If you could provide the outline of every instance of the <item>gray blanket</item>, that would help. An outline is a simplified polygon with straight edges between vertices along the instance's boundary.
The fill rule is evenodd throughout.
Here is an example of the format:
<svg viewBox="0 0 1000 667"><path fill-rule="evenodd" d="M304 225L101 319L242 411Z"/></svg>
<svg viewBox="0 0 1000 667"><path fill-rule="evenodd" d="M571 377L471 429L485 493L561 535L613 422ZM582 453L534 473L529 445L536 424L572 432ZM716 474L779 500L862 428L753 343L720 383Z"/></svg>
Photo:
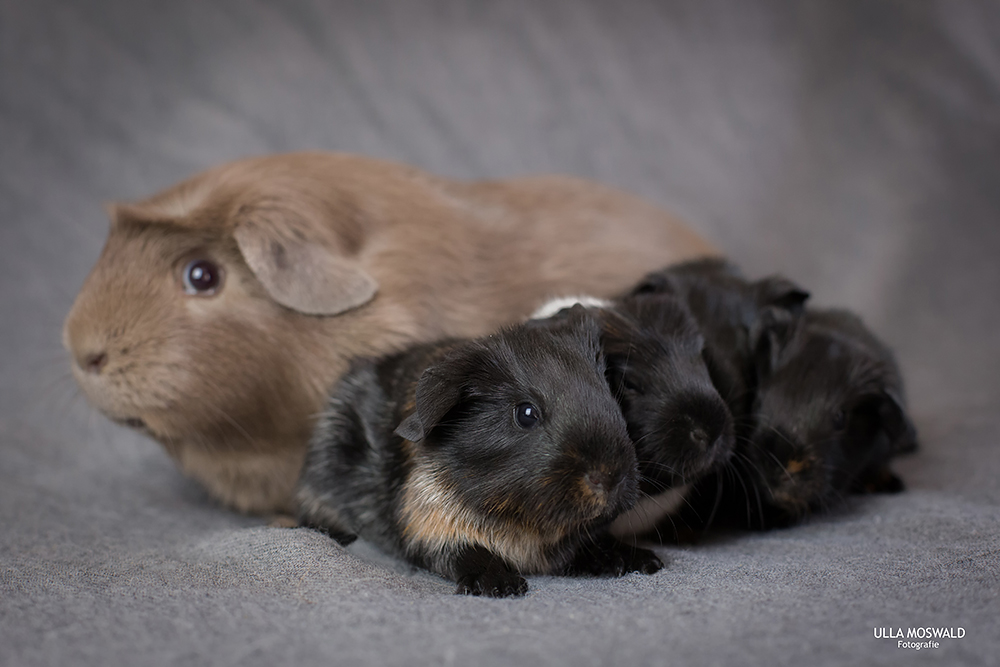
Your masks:
<svg viewBox="0 0 1000 667"><path fill-rule="evenodd" d="M1000 454L1000 10L987 2L688 2L547 0L543 2L298 2L90 0L1 0L0 5L0 662L4 665L356 665L997 664L1000 653ZM574 173L632 190L680 214L755 276L781 270L811 289L818 304L850 306L898 351L923 449L895 466L910 487L901 495L858 498L833 514L794 529L723 536L694 547L657 549L669 566L652 577L635 575L616 580L533 577L525 600L454 597L450 583L386 560L362 544L347 551L308 530L273 528L218 507L179 474L158 445L104 421L76 393L60 343L60 323L101 248L107 225L102 203L146 195L200 169L239 156L294 149L345 150L405 161L446 175L475 178L542 172ZM885 635L927 626L964 629L917 654Z"/></svg>

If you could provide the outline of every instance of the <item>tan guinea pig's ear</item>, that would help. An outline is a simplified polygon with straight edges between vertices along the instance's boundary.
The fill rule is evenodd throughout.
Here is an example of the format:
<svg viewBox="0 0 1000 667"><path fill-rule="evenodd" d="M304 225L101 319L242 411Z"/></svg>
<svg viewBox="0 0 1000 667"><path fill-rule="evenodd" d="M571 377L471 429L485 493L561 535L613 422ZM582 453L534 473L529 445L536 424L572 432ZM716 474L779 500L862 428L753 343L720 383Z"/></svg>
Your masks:
<svg viewBox="0 0 1000 667"><path fill-rule="evenodd" d="M266 217L253 215L241 216L233 233L245 261L271 297L280 304L298 312L311 315L335 315L368 302L373 298L378 288L377 281L361 268L357 260L329 248L307 230L301 221L275 214L271 208Z"/></svg>

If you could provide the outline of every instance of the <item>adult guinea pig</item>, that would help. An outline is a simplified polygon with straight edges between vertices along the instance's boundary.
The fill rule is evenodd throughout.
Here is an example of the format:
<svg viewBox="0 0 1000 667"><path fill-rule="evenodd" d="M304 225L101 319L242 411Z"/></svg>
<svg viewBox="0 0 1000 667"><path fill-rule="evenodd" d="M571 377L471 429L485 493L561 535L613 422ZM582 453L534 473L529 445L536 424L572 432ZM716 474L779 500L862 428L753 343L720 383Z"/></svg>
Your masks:
<svg viewBox="0 0 1000 667"><path fill-rule="evenodd" d="M781 526L797 522L811 512L823 510L849 492L901 492L904 483L887 467L891 457L917 448L916 431L906 412L902 377L892 351L872 334L855 314L842 310L808 311L786 343L770 352L769 368L757 389L756 424L748 454L754 461L760 492L759 521L762 527Z"/></svg>
<svg viewBox="0 0 1000 667"><path fill-rule="evenodd" d="M579 306L566 318L522 325L476 340L426 344L381 360L359 360L334 389L311 444L297 493L300 523L322 529L343 543L359 536L394 554L457 581L459 593L496 596L521 595L527 590L524 573L655 571L663 565L652 552L616 544L601 531L606 523L636 500L636 460L622 416L606 384L597 322Z"/></svg>
<svg viewBox="0 0 1000 667"><path fill-rule="evenodd" d="M379 356L414 343L449 336L474 337L520 319L550 295L583 290L599 295L616 294L659 263L713 253L706 241L659 210L629 195L577 179L549 176L487 182L454 182L401 165L344 154L301 153L246 159L209 170L139 203L114 205L107 244L66 319L64 335L76 380L91 403L114 421L137 428L161 442L183 471L203 483L211 494L241 511L287 512L310 433L328 390L357 355Z"/></svg>

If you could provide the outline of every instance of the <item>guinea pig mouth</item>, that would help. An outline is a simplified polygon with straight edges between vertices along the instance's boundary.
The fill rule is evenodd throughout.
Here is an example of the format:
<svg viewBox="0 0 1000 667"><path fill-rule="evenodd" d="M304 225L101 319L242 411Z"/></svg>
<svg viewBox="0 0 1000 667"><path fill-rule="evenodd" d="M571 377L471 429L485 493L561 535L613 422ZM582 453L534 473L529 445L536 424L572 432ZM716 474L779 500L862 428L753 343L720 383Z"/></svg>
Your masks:
<svg viewBox="0 0 1000 667"><path fill-rule="evenodd" d="M593 473L585 475L580 484L586 501L584 505L589 509L587 520L608 519L632 507L636 501L638 496L637 477L635 471L611 475L598 475L596 480Z"/></svg>
<svg viewBox="0 0 1000 667"><path fill-rule="evenodd" d="M143 419L135 417L129 417L127 418L117 418L113 419L116 423L141 432L145 434L153 434Z"/></svg>

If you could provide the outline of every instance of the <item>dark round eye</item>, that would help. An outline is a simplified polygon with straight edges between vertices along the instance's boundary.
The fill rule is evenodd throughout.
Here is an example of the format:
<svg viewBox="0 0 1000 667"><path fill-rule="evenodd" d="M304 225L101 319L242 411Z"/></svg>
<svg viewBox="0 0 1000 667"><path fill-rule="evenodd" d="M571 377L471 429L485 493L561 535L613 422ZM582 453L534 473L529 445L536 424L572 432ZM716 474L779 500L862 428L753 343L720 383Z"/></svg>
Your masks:
<svg viewBox="0 0 1000 667"><path fill-rule="evenodd" d="M832 416L832 426L835 431L839 431L843 430L846 426L846 415L843 410L839 410Z"/></svg>
<svg viewBox="0 0 1000 667"><path fill-rule="evenodd" d="M183 273L183 280L185 291L189 294L202 294L213 293L220 283L221 272L218 266L210 261L202 259L190 261L185 267Z"/></svg>
<svg viewBox="0 0 1000 667"><path fill-rule="evenodd" d="M530 429L536 426L540 420L541 416L540 410L534 405L530 403L522 403L515 408L515 420L519 426L525 429Z"/></svg>

